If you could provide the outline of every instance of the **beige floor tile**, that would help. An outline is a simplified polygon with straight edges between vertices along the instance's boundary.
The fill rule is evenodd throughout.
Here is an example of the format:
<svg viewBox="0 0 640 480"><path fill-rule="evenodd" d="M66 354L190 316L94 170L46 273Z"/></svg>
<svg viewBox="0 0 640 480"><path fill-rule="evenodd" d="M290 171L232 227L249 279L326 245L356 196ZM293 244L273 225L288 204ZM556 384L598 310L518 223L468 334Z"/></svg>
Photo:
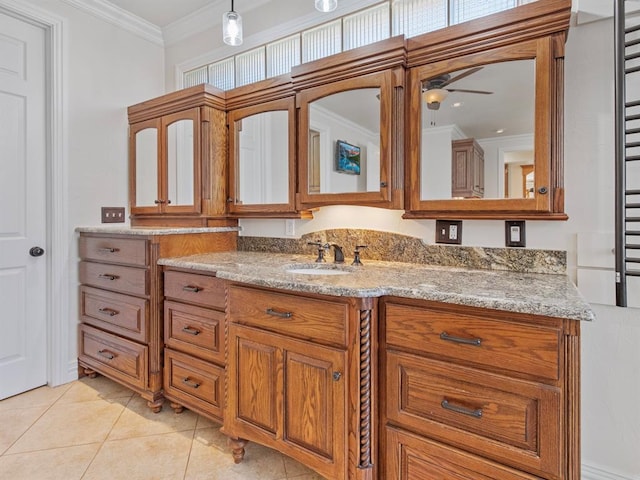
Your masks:
<svg viewBox="0 0 640 480"><path fill-rule="evenodd" d="M3 453L31 427L42 414L47 410L48 406L38 406L36 407L8 410L0 410L0 455Z"/></svg>
<svg viewBox="0 0 640 480"><path fill-rule="evenodd" d="M29 408L39 406L49 406L56 402L73 384L73 382L56 387L44 386L0 401L0 411L22 408Z"/></svg>
<svg viewBox="0 0 640 480"><path fill-rule="evenodd" d="M198 415L197 426L196 424L196 429L207 428L220 428L221 424L218 422L213 421L205 417Z"/></svg>
<svg viewBox="0 0 640 480"><path fill-rule="evenodd" d="M85 377L71 384L70 388L59 398L59 403L71 403L91 401L102 399L131 398L134 394L131 390L103 376L98 376L94 378Z"/></svg>
<svg viewBox="0 0 640 480"><path fill-rule="evenodd" d="M174 480L183 478L189 455L192 439L192 432L181 432L105 442L84 476L82 480L116 480L120 479L133 480Z"/></svg>
<svg viewBox="0 0 640 480"><path fill-rule="evenodd" d="M305 480L325 480L325 477L320 476L319 474L298 462L286 456L283 456L285 465L286 474L288 479Z"/></svg>
<svg viewBox="0 0 640 480"><path fill-rule="evenodd" d="M147 401L138 396L134 396L129 402L108 436L108 440L112 440L183 431L194 431L198 419L196 414L185 409L181 414L177 414L165 403L162 410L158 413L154 413L147 405Z"/></svg>
<svg viewBox="0 0 640 480"><path fill-rule="evenodd" d="M66 404L55 404L41 416L25 434L9 449L7 453L15 453L48 449L101 442L105 440L108 434L125 407L126 399L114 399L89 402Z"/></svg>
<svg viewBox="0 0 640 480"><path fill-rule="evenodd" d="M5 455L0 457L0 478L15 480L80 480L87 467L94 457L101 444L93 444L12 455Z"/></svg>
<svg viewBox="0 0 640 480"><path fill-rule="evenodd" d="M233 463L232 457L226 443L226 437L216 428L196 430L186 475L184 480L275 480L286 479L283 456L278 452L256 444L251 443L247 445L245 458L242 463L237 465Z"/></svg>

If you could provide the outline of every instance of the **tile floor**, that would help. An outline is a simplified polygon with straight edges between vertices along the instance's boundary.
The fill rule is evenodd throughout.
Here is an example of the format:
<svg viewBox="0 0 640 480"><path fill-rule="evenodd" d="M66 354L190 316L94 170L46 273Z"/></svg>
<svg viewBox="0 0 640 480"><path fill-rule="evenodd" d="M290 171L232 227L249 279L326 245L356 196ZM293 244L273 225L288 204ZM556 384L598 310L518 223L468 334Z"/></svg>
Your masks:
<svg viewBox="0 0 640 480"><path fill-rule="evenodd" d="M321 476L279 453L256 444L248 444L244 461L238 465L234 464L226 444L226 438L219 431L219 425L189 411L177 415L166 403L161 413L153 414L140 396L100 375L94 379L85 378L56 388L43 387L0 401L0 479L23 480L227 480L324 480Z"/></svg>

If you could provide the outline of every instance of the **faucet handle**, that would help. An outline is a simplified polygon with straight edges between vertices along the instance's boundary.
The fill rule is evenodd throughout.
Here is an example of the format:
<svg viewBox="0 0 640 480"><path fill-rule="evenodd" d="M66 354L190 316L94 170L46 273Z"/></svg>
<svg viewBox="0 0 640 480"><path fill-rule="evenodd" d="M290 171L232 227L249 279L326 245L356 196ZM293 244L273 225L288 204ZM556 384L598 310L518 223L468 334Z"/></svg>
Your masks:
<svg viewBox="0 0 640 480"><path fill-rule="evenodd" d="M361 266L363 265L360 259L360 256L361 250L367 248L367 245L357 245L355 246L354 255L354 259L352 263L352 265L357 266Z"/></svg>
<svg viewBox="0 0 640 480"><path fill-rule="evenodd" d="M330 247L329 243L321 244L323 243L319 240L315 241L317 242L307 242L309 246L310 245L316 246L318 249L318 256L315 261L318 263L325 262L324 256L325 250L329 249Z"/></svg>

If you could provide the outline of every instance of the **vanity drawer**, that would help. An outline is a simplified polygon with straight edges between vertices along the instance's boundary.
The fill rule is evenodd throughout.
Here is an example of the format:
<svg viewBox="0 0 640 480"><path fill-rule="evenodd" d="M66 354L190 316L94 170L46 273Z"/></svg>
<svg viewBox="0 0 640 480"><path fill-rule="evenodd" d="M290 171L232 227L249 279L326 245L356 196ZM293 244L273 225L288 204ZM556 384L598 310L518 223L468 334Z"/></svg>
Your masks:
<svg viewBox="0 0 640 480"><path fill-rule="evenodd" d="M223 312L175 302L166 300L164 304L164 337L166 346L178 350L195 355L209 361L224 363L224 326L225 316Z"/></svg>
<svg viewBox="0 0 640 480"><path fill-rule="evenodd" d="M529 376L535 376L555 380L559 380L562 332L559 328L509 323L487 317L442 311L394 303L386 303L386 345L435 355L478 365L517 372Z"/></svg>
<svg viewBox="0 0 640 480"><path fill-rule="evenodd" d="M388 480L526 480L540 480L540 478L520 472L454 448L393 428L387 427L385 436L386 448L384 448L385 462L385 471L380 477Z"/></svg>
<svg viewBox="0 0 640 480"><path fill-rule="evenodd" d="M224 310L225 306L225 281L217 278L215 276L173 271L165 271L164 276L164 291L165 297L182 301L186 303L216 308Z"/></svg>
<svg viewBox="0 0 640 480"><path fill-rule="evenodd" d="M347 330L348 306L342 303L282 293L270 292L231 284L229 288L228 301L228 309L230 321L234 323L252 326L293 337L336 345L345 346L347 342Z"/></svg>
<svg viewBox="0 0 640 480"><path fill-rule="evenodd" d="M147 243L145 239L116 238L102 237L90 237L82 235L79 241L79 254L82 259L103 262L124 264L138 266L147 266L149 262Z"/></svg>
<svg viewBox="0 0 640 480"><path fill-rule="evenodd" d="M220 419L222 418L223 400L224 369L213 364L170 349L165 349L164 384L164 389L168 396L190 407L194 407L198 410Z"/></svg>
<svg viewBox="0 0 640 480"><path fill-rule="evenodd" d="M145 268L140 268L81 261L79 267L79 277L81 283L91 285L97 287L129 294L145 296L149 294L149 271Z"/></svg>
<svg viewBox="0 0 640 480"><path fill-rule="evenodd" d="M97 329L82 323L79 327L80 333L79 357L80 361L106 375L140 388L145 388L147 383L148 347Z"/></svg>
<svg viewBox="0 0 640 480"><path fill-rule="evenodd" d="M399 394L387 396L387 417L393 423L449 444L472 450L476 453L513 466L554 478L559 478L561 465L560 450L557 446L560 441L560 392L558 388L538 383L515 379L395 351L388 351L386 367L387 391Z"/></svg>
<svg viewBox="0 0 640 480"><path fill-rule="evenodd" d="M148 300L94 288L82 285L80 289L80 309L81 317L84 322L122 336L144 343L148 343L148 324L149 320L148 305Z"/></svg>

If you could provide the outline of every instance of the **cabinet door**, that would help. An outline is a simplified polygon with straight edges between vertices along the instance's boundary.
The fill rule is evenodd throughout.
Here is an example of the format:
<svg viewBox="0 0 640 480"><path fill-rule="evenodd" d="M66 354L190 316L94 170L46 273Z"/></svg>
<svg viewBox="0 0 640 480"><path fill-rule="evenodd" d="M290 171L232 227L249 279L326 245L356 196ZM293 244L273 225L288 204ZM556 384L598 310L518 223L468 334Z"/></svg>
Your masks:
<svg viewBox="0 0 640 480"><path fill-rule="evenodd" d="M129 189L130 209L132 213L159 213L161 208L160 161L161 140L160 135L160 118L146 121L130 125L129 147L130 167L130 185Z"/></svg>
<svg viewBox="0 0 640 480"><path fill-rule="evenodd" d="M163 204L163 210L168 213L199 213L201 209L200 195L201 181L200 154L200 116L198 107L168 115L162 117L163 146L162 155L161 188Z"/></svg>

